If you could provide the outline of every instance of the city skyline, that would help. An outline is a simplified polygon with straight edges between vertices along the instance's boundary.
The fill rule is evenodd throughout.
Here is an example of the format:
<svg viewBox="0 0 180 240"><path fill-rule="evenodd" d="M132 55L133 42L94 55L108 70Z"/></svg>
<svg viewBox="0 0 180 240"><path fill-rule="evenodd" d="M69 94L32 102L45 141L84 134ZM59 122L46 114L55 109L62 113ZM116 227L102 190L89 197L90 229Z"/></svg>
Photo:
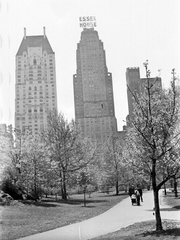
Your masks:
<svg viewBox="0 0 180 240"><path fill-rule="evenodd" d="M106 55L108 69L112 74L114 95L115 113L118 125L118 130L122 130L123 120L125 120L128 112L126 84L125 72L127 67L139 67L141 77L145 77L145 70L143 67L143 62L149 59L149 67L153 77L157 76L161 73L162 82L163 86L168 87L171 79L171 71L174 67L179 76L180 70L180 63L179 59L180 49L178 46L179 38L179 20L180 18L178 13L179 5L179 1L144 1L140 0L134 1L130 0L124 1L115 0L111 1L107 0L92 1L74 1L70 0L64 1L41 1L43 0L33 1L20 0L14 1L2 0L0 12L0 22L4 23L0 28L1 35L0 44L0 123L14 124L14 116L15 108L14 104L15 94L15 64L14 57L17 51L22 38L24 26L27 30L27 36L36 35L41 35L43 27L46 27L47 36L56 54L56 69L58 110L64 113L66 117L70 120L75 117L74 108L73 83L72 77L76 70L76 51L82 29L79 26L79 17L84 16L96 16L97 24L96 29L104 44Z"/></svg>

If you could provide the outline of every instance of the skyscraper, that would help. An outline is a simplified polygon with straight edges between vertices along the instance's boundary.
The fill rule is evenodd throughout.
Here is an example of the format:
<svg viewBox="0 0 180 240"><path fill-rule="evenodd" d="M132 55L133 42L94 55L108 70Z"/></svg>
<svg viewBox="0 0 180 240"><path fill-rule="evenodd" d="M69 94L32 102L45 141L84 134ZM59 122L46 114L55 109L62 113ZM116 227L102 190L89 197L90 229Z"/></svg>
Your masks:
<svg viewBox="0 0 180 240"><path fill-rule="evenodd" d="M126 76L127 92L128 104L129 116L130 120L132 118L133 110L133 98L132 94L135 90L139 95L140 91L140 75L139 68L127 68L126 71Z"/></svg>
<svg viewBox="0 0 180 240"><path fill-rule="evenodd" d="M102 143L110 137L117 132L117 122L115 117L114 100L113 94L112 75L108 70L106 64L106 59L105 52L102 41L99 39L98 32L92 28L84 28L81 34L81 39L77 46L76 57L77 65L77 69L76 73L73 77L74 91L75 118L78 122L85 137L89 137L93 141L97 141Z"/></svg>
<svg viewBox="0 0 180 240"><path fill-rule="evenodd" d="M31 130L33 134L37 134L39 130L45 128L47 123L47 115L49 110L57 109L56 77L55 66L55 54L52 49L48 40L44 29L44 34L39 36L26 36L26 30L24 27L24 36L18 51L16 55L16 73L15 96L15 128L22 130L27 128Z"/></svg>
<svg viewBox="0 0 180 240"><path fill-rule="evenodd" d="M128 106L129 114L127 117L127 126L129 122L130 124L130 119L134 118L133 117L133 103L134 101L132 93L136 92L139 95L143 93L144 91L144 87L147 83L147 79L145 78L140 78L140 72L139 67L136 68L127 68L126 71L126 76L127 90ZM162 88L162 81L160 77L156 77L154 78L149 78L149 82L153 84L153 85L157 87Z"/></svg>

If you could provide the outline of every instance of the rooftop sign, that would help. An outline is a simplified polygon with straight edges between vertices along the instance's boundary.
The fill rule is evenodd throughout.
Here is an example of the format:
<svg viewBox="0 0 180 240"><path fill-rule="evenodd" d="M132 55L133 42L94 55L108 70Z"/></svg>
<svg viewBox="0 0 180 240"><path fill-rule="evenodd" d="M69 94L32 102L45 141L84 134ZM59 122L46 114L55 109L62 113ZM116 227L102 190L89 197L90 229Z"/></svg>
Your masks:
<svg viewBox="0 0 180 240"><path fill-rule="evenodd" d="M87 28L92 28L97 27L96 21L96 17L92 16L89 16L85 17L79 17L80 25L80 27Z"/></svg>

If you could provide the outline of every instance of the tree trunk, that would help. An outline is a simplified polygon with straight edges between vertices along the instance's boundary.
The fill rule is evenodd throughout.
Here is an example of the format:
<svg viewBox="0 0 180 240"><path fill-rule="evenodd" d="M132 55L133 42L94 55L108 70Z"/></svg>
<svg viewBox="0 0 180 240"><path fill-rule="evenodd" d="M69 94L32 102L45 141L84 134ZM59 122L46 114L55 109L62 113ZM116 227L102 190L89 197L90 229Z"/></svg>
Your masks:
<svg viewBox="0 0 180 240"><path fill-rule="evenodd" d="M120 194L119 193L119 185L118 187L119 183L118 185L118 178L116 181L116 195Z"/></svg>
<svg viewBox="0 0 180 240"><path fill-rule="evenodd" d="M174 177L174 191L175 197L178 197L177 184L176 177Z"/></svg>
<svg viewBox="0 0 180 240"><path fill-rule="evenodd" d="M63 200L67 200L67 196L66 183L66 179L64 171L62 174L62 189L61 190L62 194L62 198Z"/></svg>
<svg viewBox="0 0 180 240"><path fill-rule="evenodd" d="M156 188L156 190L153 189L154 195L154 204L155 210L156 226L156 231L160 231L163 230L162 225L161 217L160 213L159 202L159 192Z"/></svg>
<svg viewBox="0 0 180 240"><path fill-rule="evenodd" d="M166 188L165 182L164 184L164 194L167 195Z"/></svg>
<svg viewBox="0 0 180 240"><path fill-rule="evenodd" d="M157 188L156 181L156 164L155 160L152 161L154 161L153 163L151 177L152 175L152 184L153 188L154 200L154 208L155 212L156 226L156 231L160 231L163 230L162 225L161 217L160 213L159 202L159 189Z"/></svg>
<svg viewBox="0 0 180 240"><path fill-rule="evenodd" d="M63 200L64 198L64 192L62 184L61 185L61 196Z"/></svg>
<svg viewBox="0 0 180 240"><path fill-rule="evenodd" d="M37 177L36 164L36 159L33 160L35 160L34 163L34 192L35 198L35 202L37 202Z"/></svg>
<svg viewBox="0 0 180 240"><path fill-rule="evenodd" d="M63 174L60 170L60 183L61 193L61 197L64 201L64 192L63 179Z"/></svg>
<svg viewBox="0 0 180 240"><path fill-rule="evenodd" d="M67 196L66 183L64 181L63 186L64 194L64 198L62 199L67 200Z"/></svg>
<svg viewBox="0 0 180 240"><path fill-rule="evenodd" d="M83 192L84 190L84 206L86 206L86 188L85 186Z"/></svg>

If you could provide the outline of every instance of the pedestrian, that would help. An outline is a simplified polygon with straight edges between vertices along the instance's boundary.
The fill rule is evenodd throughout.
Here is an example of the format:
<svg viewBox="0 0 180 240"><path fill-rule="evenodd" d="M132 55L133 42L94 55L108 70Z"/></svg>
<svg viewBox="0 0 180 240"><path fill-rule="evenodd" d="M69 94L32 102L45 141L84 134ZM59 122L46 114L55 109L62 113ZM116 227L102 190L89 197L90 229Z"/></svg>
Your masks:
<svg viewBox="0 0 180 240"><path fill-rule="evenodd" d="M137 188L135 191L135 192L137 203L138 206L140 206L140 194Z"/></svg>
<svg viewBox="0 0 180 240"><path fill-rule="evenodd" d="M134 194L134 188L133 187L129 187L129 195L131 198L132 194Z"/></svg>
<svg viewBox="0 0 180 240"><path fill-rule="evenodd" d="M142 198L143 193L142 188L138 188L138 190L140 194L141 203L142 201L143 203L143 196Z"/></svg>

